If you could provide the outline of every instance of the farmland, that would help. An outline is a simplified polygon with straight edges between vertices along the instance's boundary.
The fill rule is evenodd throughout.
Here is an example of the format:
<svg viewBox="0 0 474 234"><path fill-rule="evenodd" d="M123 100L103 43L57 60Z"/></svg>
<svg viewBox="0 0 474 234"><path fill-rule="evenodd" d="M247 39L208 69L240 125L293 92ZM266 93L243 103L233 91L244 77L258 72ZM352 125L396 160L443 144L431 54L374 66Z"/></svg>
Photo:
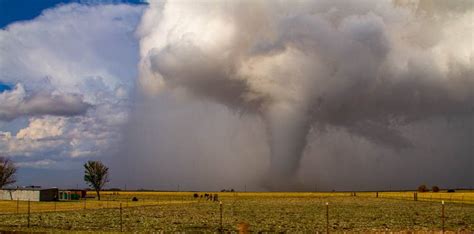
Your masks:
<svg viewBox="0 0 474 234"><path fill-rule="evenodd" d="M418 193L418 201L413 201L413 192L380 192L376 198L376 192L357 192L355 197L343 192L327 193L273 193L235 192L217 193L222 204L222 228L226 231L238 231L238 224L246 223L250 231L286 232L303 231L325 231L329 220L329 231L405 231L409 230L422 231L442 230L441 211L441 200L445 200L445 230L471 232L474 228L474 191L459 192L455 193ZM221 227L219 202L208 201L204 198L193 198L193 192L104 192L102 202L91 199L79 201L57 202L30 202L30 225L28 229L28 202L0 201L0 230L42 231L55 230L101 231L218 231ZM137 197L139 201L131 202L132 197ZM328 220L326 220L326 208L328 208ZM122 217L120 213L120 206L122 206Z"/></svg>

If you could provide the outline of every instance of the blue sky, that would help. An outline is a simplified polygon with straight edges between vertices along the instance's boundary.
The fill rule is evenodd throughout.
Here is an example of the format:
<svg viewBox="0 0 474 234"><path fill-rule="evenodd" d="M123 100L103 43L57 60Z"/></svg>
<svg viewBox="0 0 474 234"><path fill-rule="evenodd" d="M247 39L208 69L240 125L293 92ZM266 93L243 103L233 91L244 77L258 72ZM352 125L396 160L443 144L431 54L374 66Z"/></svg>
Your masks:
<svg viewBox="0 0 474 234"><path fill-rule="evenodd" d="M0 93L7 90L11 90L11 86L3 83L0 81Z"/></svg>
<svg viewBox="0 0 474 234"><path fill-rule="evenodd" d="M26 20L30 20L36 17L41 14L44 9L51 8L61 4L76 3L94 4L115 3L139 4L143 4L144 1L140 0L90 0L92 1L84 0L19 0L0 0L0 28L3 28L12 22Z"/></svg>

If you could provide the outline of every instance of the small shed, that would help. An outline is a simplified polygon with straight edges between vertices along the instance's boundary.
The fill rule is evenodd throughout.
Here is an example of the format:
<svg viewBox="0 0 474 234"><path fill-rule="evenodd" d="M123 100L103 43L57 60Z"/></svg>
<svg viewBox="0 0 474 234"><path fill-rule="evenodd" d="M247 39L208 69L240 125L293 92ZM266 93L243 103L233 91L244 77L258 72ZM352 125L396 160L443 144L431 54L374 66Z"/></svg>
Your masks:
<svg viewBox="0 0 474 234"><path fill-rule="evenodd" d="M59 200L78 200L82 199L86 197L86 190L75 189L71 189L69 190L60 190L59 193Z"/></svg>
<svg viewBox="0 0 474 234"><path fill-rule="evenodd" d="M45 189L33 188L19 188L17 189L1 189L0 192L0 200L12 200L29 201L27 200L34 201L53 201L57 200L58 196L58 189L56 188Z"/></svg>

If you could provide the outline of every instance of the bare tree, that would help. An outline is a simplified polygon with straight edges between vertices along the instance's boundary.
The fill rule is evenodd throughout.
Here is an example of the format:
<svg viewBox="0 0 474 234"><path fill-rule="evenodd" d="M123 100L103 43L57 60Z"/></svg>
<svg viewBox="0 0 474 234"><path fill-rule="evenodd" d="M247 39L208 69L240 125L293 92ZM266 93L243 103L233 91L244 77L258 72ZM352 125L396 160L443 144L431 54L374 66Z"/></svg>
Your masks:
<svg viewBox="0 0 474 234"><path fill-rule="evenodd" d="M100 161L88 161L88 162L84 164L85 172L84 179L87 184L96 191L98 199L99 201L100 199L100 191L108 181L109 183L108 175L109 175L108 171L108 167L107 167Z"/></svg>
<svg viewBox="0 0 474 234"><path fill-rule="evenodd" d="M17 173L17 168L13 162L9 159L5 157L0 156L0 188L3 188L4 186L12 184L16 182L15 175L16 171Z"/></svg>

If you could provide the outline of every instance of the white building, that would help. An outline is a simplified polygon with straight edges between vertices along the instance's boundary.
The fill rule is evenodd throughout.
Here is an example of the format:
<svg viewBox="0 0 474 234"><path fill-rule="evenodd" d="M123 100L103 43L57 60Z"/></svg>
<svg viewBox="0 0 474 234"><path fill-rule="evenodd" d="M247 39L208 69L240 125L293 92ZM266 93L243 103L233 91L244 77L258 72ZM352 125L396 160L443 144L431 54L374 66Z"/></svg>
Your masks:
<svg viewBox="0 0 474 234"><path fill-rule="evenodd" d="M47 189L38 189L34 188L30 189L26 188L21 188L17 189L0 189L0 200L12 200L29 201L27 200L34 201L54 201L58 199L58 190L57 188Z"/></svg>

